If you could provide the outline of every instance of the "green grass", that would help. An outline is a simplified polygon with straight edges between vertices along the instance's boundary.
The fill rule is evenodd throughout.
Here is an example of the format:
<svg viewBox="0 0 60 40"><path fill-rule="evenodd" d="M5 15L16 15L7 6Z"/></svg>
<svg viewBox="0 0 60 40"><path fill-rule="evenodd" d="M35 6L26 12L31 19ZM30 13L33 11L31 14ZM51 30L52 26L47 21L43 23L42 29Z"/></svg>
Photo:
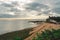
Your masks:
<svg viewBox="0 0 60 40"><path fill-rule="evenodd" d="M23 38L21 36L20 38L17 31L15 38L14 36L13 40L23 40Z"/></svg>
<svg viewBox="0 0 60 40"><path fill-rule="evenodd" d="M56 30L52 29L52 31L48 30L43 31L42 34L37 33L37 36L32 39L33 40L60 40L60 29Z"/></svg>
<svg viewBox="0 0 60 40"><path fill-rule="evenodd" d="M16 37L12 40L22 40L24 39L20 37Z"/></svg>

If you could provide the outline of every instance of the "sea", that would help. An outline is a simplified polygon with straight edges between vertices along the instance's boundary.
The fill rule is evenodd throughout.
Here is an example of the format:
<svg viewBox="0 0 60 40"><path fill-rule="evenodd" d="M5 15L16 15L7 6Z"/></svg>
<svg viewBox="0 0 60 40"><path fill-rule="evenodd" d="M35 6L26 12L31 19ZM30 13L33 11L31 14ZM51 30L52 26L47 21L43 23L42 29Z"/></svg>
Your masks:
<svg viewBox="0 0 60 40"><path fill-rule="evenodd" d="M10 32L16 31L28 28L36 27L38 25L36 23L30 22L29 21L29 20L15 19L17 20L0 20L0 35L3 34Z"/></svg>

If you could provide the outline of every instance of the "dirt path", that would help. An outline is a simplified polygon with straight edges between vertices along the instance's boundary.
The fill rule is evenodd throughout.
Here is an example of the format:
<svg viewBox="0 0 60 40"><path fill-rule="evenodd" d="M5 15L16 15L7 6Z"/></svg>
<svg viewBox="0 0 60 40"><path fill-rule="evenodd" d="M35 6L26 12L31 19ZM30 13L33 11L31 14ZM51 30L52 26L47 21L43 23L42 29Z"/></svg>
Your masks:
<svg viewBox="0 0 60 40"><path fill-rule="evenodd" d="M35 28L32 29L34 30L29 33L31 35L29 37L24 40L32 40L33 37L36 37L36 33L43 33L41 32L45 30L49 29L47 30L56 29L60 29L60 25L58 24L48 23L44 23L39 25Z"/></svg>

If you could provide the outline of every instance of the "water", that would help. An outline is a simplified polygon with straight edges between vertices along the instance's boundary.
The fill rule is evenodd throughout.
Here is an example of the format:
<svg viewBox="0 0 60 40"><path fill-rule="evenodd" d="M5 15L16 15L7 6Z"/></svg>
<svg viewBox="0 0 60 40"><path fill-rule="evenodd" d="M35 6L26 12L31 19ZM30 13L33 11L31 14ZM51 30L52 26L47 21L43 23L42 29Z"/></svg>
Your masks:
<svg viewBox="0 0 60 40"><path fill-rule="evenodd" d="M0 20L0 35L6 33L16 31L21 30L27 28L35 27L37 25L33 23L28 22L30 21L28 20L22 20L18 19L20 20Z"/></svg>

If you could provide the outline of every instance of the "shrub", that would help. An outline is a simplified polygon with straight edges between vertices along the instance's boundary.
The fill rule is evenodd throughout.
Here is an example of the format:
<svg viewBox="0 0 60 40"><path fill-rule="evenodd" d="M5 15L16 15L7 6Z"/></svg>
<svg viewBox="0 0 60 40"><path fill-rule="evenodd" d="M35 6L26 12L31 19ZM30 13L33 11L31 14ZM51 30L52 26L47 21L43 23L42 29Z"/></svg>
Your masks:
<svg viewBox="0 0 60 40"><path fill-rule="evenodd" d="M33 40L60 40L60 29L56 30L52 29L52 31L48 30L43 31L42 34L37 33L37 36L32 39Z"/></svg>
<svg viewBox="0 0 60 40"><path fill-rule="evenodd" d="M14 40L23 40L23 38L19 37L15 37Z"/></svg>
<svg viewBox="0 0 60 40"><path fill-rule="evenodd" d="M23 38L18 36L18 32L17 31L15 38L14 36L13 40L23 40Z"/></svg>

